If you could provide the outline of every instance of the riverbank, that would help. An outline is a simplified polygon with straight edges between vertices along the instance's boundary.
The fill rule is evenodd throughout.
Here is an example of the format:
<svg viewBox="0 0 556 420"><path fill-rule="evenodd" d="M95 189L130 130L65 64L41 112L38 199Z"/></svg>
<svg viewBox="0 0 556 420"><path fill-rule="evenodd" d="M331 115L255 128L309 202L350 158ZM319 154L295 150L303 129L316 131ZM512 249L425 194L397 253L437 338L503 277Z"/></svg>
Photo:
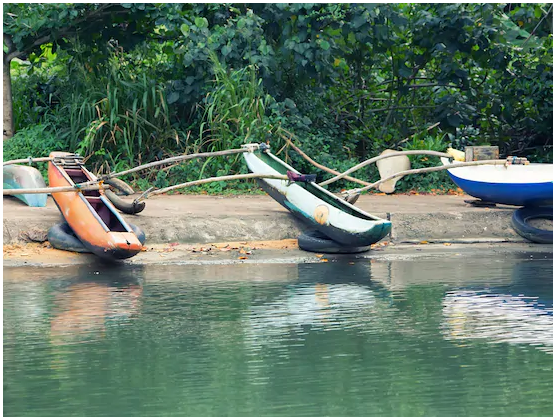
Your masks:
<svg viewBox="0 0 556 420"><path fill-rule="evenodd" d="M125 215L126 220L142 228L147 236L147 245L177 242L184 244L206 244L212 242L235 241L269 241L296 238L306 227L292 216L289 212L268 196L235 196L231 197L209 196L172 195L156 197L148 200L145 210L137 215ZM475 207L463 201L472 198L468 196L444 195L364 195L355 203L362 210L392 221L392 231L387 240L395 243L444 242L470 243L475 242L525 242L511 227L511 216L516 207L499 205L492 207ZM52 225L63 221L59 211L50 197L45 208L32 208L11 197L5 197L3 201L3 244L13 244L31 242L44 235Z"/></svg>
<svg viewBox="0 0 556 420"><path fill-rule="evenodd" d="M306 227L268 196L236 196L230 197L208 196L172 195L148 199L146 209L138 215L125 215L126 220L141 227L146 233L145 251L129 261L139 264L147 264L192 261L217 261L244 262L262 259L320 259L313 254L298 250L296 238ZM515 206L475 207L463 201L473 199L468 196L444 195L365 195L357 202L357 206L370 213L391 220L393 225L391 234L363 255L376 255L387 250L395 253L399 250L431 249L432 244L444 251L458 244L483 244L502 249L511 244L519 244L525 249L552 250L552 245L542 246L530 243L515 233L511 226L511 218ZM51 226L62 221L60 213L50 197L45 208L31 208L11 197L5 197L3 203L3 223L4 265L60 265L98 261L94 256L55 250L45 241L46 233Z"/></svg>

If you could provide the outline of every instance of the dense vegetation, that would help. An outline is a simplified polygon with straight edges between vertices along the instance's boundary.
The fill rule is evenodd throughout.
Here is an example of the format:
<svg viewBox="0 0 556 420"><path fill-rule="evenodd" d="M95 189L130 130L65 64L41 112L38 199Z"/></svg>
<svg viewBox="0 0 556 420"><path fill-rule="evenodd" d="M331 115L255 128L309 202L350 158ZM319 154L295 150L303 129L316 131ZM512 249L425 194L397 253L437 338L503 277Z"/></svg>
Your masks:
<svg viewBox="0 0 556 420"><path fill-rule="evenodd" d="M4 8L4 63L11 64L14 137L4 142L4 158L46 155L53 149L81 152L95 171L121 169L176 154L234 148L246 142L269 141L273 149L304 173L316 170L284 144L287 137L321 164L341 171L388 148L445 150L448 145L461 149L467 145L499 145L502 155L522 155L536 161L552 161L552 4L139 4L6 4ZM229 157L173 166L136 177L137 187L162 186L196 178L246 171L240 158ZM405 178L401 184L404 189L429 189L449 186L443 173ZM355 173L360 178L377 180L376 166ZM412 158L413 167L438 164L432 159ZM222 183L205 188L216 193L231 185ZM253 184L241 183L233 188L251 188ZM4 132L11 135L4 113ZM350 184L339 182L334 189Z"/></svg>

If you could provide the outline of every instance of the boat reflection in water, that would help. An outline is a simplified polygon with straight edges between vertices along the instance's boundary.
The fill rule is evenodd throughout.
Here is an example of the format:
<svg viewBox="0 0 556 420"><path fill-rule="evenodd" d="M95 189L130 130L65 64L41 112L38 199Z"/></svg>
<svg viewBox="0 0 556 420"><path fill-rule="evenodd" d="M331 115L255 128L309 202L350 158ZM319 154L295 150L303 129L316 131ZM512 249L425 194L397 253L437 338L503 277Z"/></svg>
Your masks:
<svg viewBox="0 0 556 420"><path fill-rule="evenodd" d="M528 344L538 346L541 350L552 353L553 343L553 308L545 308L538 304L534 297L516 296L505 294L495 294L488 290L470 291L449 291L444 299L444 308L443 312L445 320L443 327L445 339L458 341L473 340L484 340L490 343Z"/></svg>
<svg viewBox="0 0 556 420"><path fill-rule="evenodd" d="M384 298L384 289L379 285L370 283L370 263L360 262L350 265L346 262L338 264L299 264L299 279L309 278L320 279L317 283L304 282L287 285L280 295L269 301L252 305L243 318L246 341L251 348L271 347L294 336L302 336L310 331L318 332L354 329L360 331L376 328L387 315L398 311L390 306L389 299Z"/></svg>
<svg viewBox="0 0 556 420"><path fill-rule="evenodd" d="M509 294L507 288L501 290L497 287L467 290L458 290L447 292L443 309L445 320L443 327L446 339L464 342L468 340L484 340L491 343L529 344L549 353L553 352L553 316L552 271L551 261L543 261L542 270L536 261L516 261L511 270L508 280L511 285Z"/></svg>
<svg viewBox="0 0 556 420"><path fill-rule="evenodd" d="M516 261L513 266L502 260L483 261L479 266L461 257L452 264L455 268L450 274L443 270L441 274L434 271L430 261L396 261L347 264L307 264L299 266L299 280L305 279L304 270L311 270L312 279L320 279L318 283L295 283L286 286L280 295L266 302L254 302L243 318L246 343L254 349L279 346L292 337L320 331L354 330L361 334L376 334L378 330L386 329L406 335L419 336L434 324L444 340L463 344L467 340L477 344L484 340L490 344L505 343L538 346L541 350L551 353L553 340L553 316L551 289L551 267L548 261ZM420 314L411 309L409 295L418 290L427 290L421 303L428 309Z"/></svg>
<svg viewBox="0 0 556 420"><path fill-rule="evenodd" d="M130 322L132 317L140 313L140 301L142 294L142 285L138 282L137 273L127 273L120 269L107 267L96 270L82 268L78 277L79 281L71 282L53 293L54 309L50 324L50 342L55 345L73 344L81 342L94 341L105 338L106 324L124 326Z"/></svg>
<svg viewBox="0 0 556 420"><path fill-rule="evenodd" d="M377 303L373 291L364 286L351 284L332 284L318 283L313 285L297 285L289 286L287 292L280 299L260 305L251 307L248 319L249 329L254 336L278 337L290 330L294 331L308 327L314 330L327 331L352 327L368 321L372 312L371 308Z"/></svg>
<svg viewBox="0 0 556 420"><path fill-rule="evenodd" d="M453 270L448 271L435 268L431 261L394 261L386 263L389 268L380 270L381 264L373 264L373 273L380 273L386 287L396 293L401 293L413 287L436 284L444 287L441 312L441 328L444 339L461 343L483 341L490 343L505 343L538 346L541 350L552 353L553 341L552 261L540 255L538 260L515 259L513 265L502 259L482 259L476 256L472 262L464 258L452 259L449 264Z"/></svg>

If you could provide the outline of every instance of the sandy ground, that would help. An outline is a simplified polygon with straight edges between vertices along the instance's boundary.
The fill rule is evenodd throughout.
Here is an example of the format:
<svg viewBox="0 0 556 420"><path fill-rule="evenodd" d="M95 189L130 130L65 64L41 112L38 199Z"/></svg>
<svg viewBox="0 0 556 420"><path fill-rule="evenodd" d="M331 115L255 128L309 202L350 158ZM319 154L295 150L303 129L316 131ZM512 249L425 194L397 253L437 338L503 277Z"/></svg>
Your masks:
<svg viewBox="0 0 556 420"><path fill-rule="evenodd" d="M151 259L154 255L162 258L175 256L179 255L183 259L196 259L203 256L216 256L227 259L247 260L254 257L262 251L270 251L276 254L285 255L283 254L301 253L311 256L321 257L324 255L304 252L298 248L297 239L288 239L272 241L249 241L200 244L188 244L170 243L144 247L142 252L128 261L144 258L147 254ZM43 243L26 243L3 246L3 256L4 262L8 261L13 265L21 265L28 264L43 265L84 263L98 261L97 257L89 254L58 250L53 248L47 241ZM382 249L389 244L387 240L372 245L370 249L377 250Z"/></svg>

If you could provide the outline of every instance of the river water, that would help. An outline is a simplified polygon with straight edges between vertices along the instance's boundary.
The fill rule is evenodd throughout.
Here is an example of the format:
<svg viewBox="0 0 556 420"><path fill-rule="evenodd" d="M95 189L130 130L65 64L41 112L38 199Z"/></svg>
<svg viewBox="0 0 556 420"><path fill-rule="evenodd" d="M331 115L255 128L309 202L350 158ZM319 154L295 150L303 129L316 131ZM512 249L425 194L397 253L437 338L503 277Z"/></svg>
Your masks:
<svg viewBox="0 0 556 420"><path fill-rule="evenodd" d="M4 268L3 299L4 416L551 416L553 408L553 254L528 255L482 256L390 261L343 259L335 262L304 264L258 264L43 268Z"/></svg>

